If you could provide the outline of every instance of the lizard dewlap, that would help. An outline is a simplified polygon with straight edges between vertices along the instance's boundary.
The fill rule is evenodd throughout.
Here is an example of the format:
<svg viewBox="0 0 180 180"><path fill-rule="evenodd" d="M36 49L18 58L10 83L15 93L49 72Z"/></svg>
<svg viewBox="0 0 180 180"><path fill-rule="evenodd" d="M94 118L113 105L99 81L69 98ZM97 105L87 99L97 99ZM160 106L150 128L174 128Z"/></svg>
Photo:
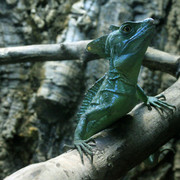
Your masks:
<svg viewBox="0 0 180 180"><path fill-rule="evenodd" d="M143 58L152 37L155 26L153 18L149 18L142 21L134 22L130 21L123 23L120 27L112 25L110 27L111 33L94 40L87 45L87 51L97 54L101 57L109 59L109 71L101 78L88 90L78 113L78 119L79 121L74 136L74 147L78 150L83 162L83 152L92 156L92 147L87 142L91 140L91 136L104 129L132 110L139 101L143 101L150 109L152 105L160 109L167 108L172 109L175 107L159 99L165 96L153 97L147 96L137 83L139 73Z"/></svg>

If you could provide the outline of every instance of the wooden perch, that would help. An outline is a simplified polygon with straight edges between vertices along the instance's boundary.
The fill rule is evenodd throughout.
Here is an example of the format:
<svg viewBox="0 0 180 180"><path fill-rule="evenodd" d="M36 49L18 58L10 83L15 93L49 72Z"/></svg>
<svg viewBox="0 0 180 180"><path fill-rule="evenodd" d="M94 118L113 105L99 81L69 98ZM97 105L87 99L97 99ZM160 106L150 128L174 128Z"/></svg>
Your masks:
<svg viewBox="0 0 180 180"><path fill-rule="evenodd" d="M103 131L95 135L96 146L94 149L94 155L93 163L84 155L84 166L82 163L77 150L72 150L57 157L41 163L30 165L18 171L3 180L30 180L34 179L39 180L62 180L78 180L82 179L91 180L95 180L116 179L120 177L129 170L146 158L174 136L177 133L179 133L180 125L180 103L179 99L180 95L180 79L163 93L167 97L167 102L176 106L176 111L173 112L168 110L162 113L153 108L150 112L145 105L138 105L125 117L121 119L111 128Z"/></svg>
<svg viewBox="0 0 180 180"><path fill-rule="evenodd" d="M57 44L38 45L34 45L15 47L0 48L0 65L5 64L9 64L27 62L49 61L53 61L72 60L82 59L86 61L92 60L101 58L96 55L86 52L85 48L90 41L91 40L87 40L83 41L74 42ZM143 64L144 65L154 70L160 70L177 76L179 75L174 73L177 72L177 64L180 64L180 57L166 53L162 51L151 48L148 48L147 52L144 59Z"/></svg>

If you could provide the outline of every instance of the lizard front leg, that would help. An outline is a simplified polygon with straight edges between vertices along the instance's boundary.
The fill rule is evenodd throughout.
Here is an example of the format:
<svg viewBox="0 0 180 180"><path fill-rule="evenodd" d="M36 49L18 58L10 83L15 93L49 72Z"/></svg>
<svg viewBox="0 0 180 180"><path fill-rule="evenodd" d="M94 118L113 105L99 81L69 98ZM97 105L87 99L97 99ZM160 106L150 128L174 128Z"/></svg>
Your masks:
<svg viewBox="0 0 180 180"><path fill-rule="evenodd" d="M166 100L165 96L163 95L162 94L155 97L149 96L147 96L142 88L138 85L137 86L137 93L138 99L139 99L145 103L148 107L148 109L152 110L150 109L152 109L151 106L153 106L159 108L162 112L164 109L165 108L169 109L173 111L175 108L176 110L176 107L172 105L165 102L163 101ZM159 99L163 98L162 99L162 100Z"/></svg>

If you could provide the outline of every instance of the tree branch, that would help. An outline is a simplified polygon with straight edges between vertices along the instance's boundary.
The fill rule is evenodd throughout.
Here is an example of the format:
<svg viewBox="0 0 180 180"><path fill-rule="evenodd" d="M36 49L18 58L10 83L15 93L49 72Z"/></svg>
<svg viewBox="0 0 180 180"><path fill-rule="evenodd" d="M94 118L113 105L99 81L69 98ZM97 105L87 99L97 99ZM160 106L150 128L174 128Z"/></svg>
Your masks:
<svg viewBox="0 0 180 180"><path fill-rule="evenodd" d="M9 64L27 62L48 61L52 61L73 60L82 59L86 61L88 61L101 58L96 55L94 55L85 51L85 49L90 40L87 40L83 41L74 42L57 44L38 45L34 45L15 47L0 48L0 65L5 64ZM177 72L177 64L180 64L180 57L166 53L162 51L151 48L148 48L147 52L144 59L143 65L155 70L160 70L171 74L175 76L177 76L178 75L174 73Z"/></svg>
<svg viewBox="0 0 180 180"><path fill-rule="evenodd" d="M89 41L80 41L76 42L67 43L55 44L37 45L33 45L14 47L0 48L0 64L9 64L27 62L47 61L52 61L71 60L75 60L80 59L81 55L82 54L83 54L85 48Z"/></svg>
<svg viewBox="0 0 180 180"><path fill-rule="evenodd" d="M180 97L180 80L179 80L164 92L163 93L166 97L168 102L176 106L176 111L174 112L167 110L162 113L154 109L150 111L142 104L136 106L126 117L122 118L111 128L103 131L94 136L96 143L96 147L93 149L94 153L93 165L91 161L84 155L84 165L82 164L77 150L70 151L48 161L28 166L16 172L5 179L6 180L25 180L38 179L36 180L44 179L48 180L65 179L63 180L72 179L91 179L95 180L108 179L116 179L120 177L129 170L146 158L174 136L177 133L179 133L180 125L179 116L180 118L180 102L178 97Z"/></svg>
<svg viewBox="0 0 180 180"><path fill-rule="evenodd" d="M147 50L143 63L143 65L153 70L158 70L169 73L170 74L177 77L179 76L179 70L180 60L180 56L176 56L159 50L155 49L149 47Z"/></svg>

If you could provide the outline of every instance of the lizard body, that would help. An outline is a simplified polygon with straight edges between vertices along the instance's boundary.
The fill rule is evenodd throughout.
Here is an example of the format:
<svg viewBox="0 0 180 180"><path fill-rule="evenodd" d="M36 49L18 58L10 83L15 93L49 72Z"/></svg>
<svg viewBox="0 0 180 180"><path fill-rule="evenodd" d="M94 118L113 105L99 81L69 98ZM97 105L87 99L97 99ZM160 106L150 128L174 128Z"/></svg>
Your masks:
<svg viewBox="0 0 180 180"><path fill-rule="evenodd" d="M84 99L78 115L79 119L79 122L74 134L74 146L79 151L82 161L83 159L82 152L92 155L92 147L86 143L91 139L90 137L96 133L106 128L132 110L138 102L140 100L144 102L148 107L153 106L162 109L166 107L173 110L174 106L170 105L163 101L159 100L163 95L159 97L148 97L141 88L137 85L137 81L143 58L152 37L154 29L154 19L149 18L142 21L135 22L129 21L123 24L119 27L113 25L110 27L112 31L109 35L101 37L91 42L87 46L87 51L109 59L109 71L89 89Z"/></svg>

